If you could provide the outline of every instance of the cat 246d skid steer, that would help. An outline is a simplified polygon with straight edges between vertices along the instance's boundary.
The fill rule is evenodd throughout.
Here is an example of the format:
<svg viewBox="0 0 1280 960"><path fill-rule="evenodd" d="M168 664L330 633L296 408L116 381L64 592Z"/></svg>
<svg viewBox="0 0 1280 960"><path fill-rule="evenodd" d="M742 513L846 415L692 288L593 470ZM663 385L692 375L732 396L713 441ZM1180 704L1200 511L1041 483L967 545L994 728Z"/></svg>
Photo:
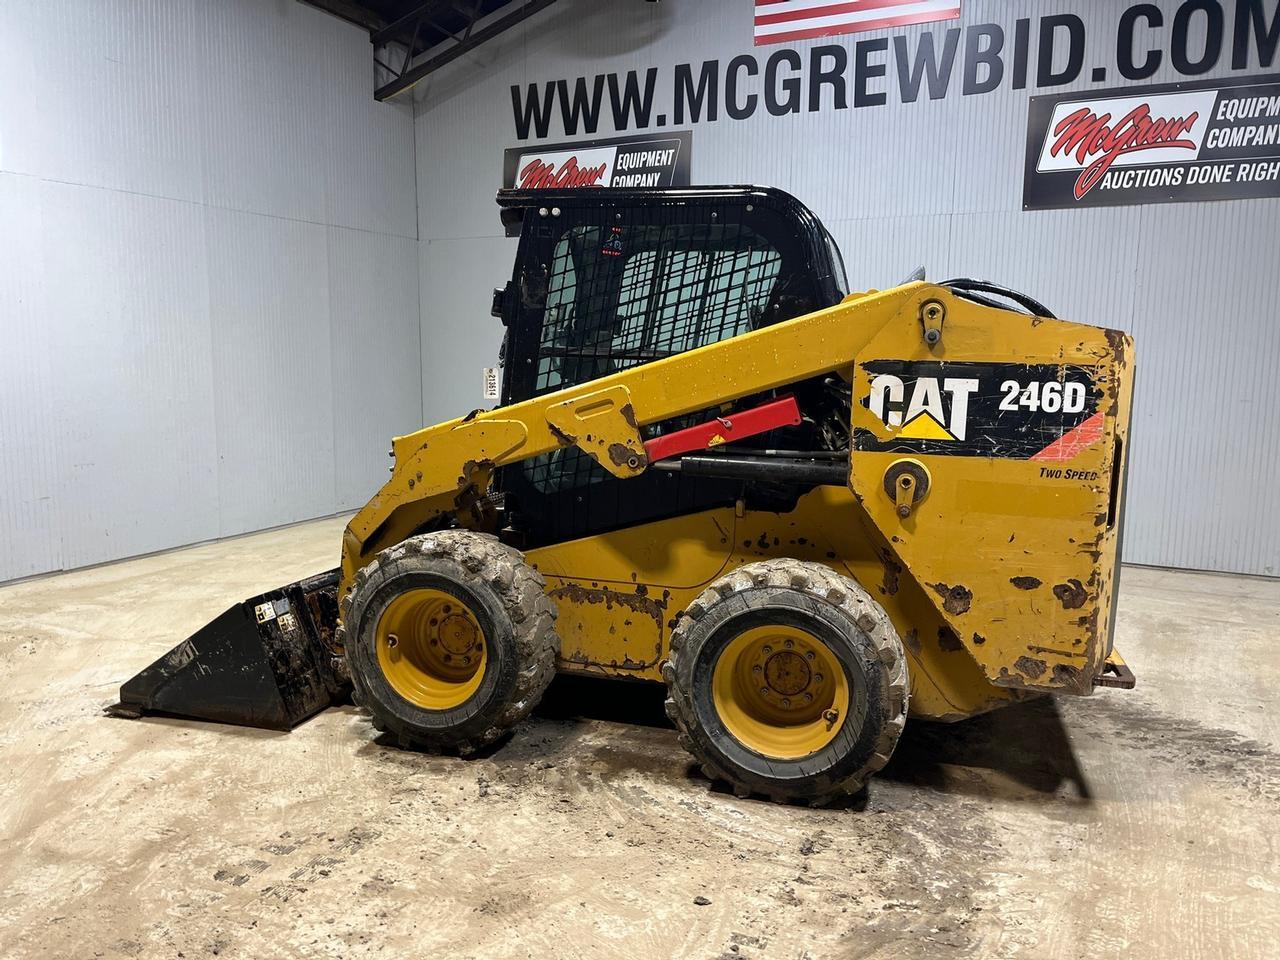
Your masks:
<svg viewBox="0 0 1280 960"><path fill-rule="evenodd" d="M663 190L502 191L497 198L508 235L520 238L514 274L492 303L506 329L501 404L393 440L393 475L345 529L340 568L236 605L124 685L117 714L154 712L285 729L349 694L398 745L467 754L498 740L533 708L556 671L665 683L679 739L709 774L744 794L818 803L856 790L889 759L908 716L954 721L1040 693L1090 694L1096 686L1132 686L1132 675L1111 646L1133 364L1133 342L1122 332L1060 321L1033 299L987 282L912 280L887 290L848 294L838 247L807 207L776 189L736 187Z"/></svg>

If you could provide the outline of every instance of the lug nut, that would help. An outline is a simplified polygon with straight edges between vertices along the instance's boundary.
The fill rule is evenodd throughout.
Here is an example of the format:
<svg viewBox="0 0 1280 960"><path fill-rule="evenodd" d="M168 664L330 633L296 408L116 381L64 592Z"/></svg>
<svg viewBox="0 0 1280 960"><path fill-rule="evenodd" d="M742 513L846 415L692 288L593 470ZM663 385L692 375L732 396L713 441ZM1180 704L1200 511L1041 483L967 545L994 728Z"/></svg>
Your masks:
<svg viewBox="0 0 1280 960"><path fill-rule="evenodd" d="M791 639L787 639L784 644L786 648L790 649L794 647L794 643Z"/></svg>
<svg viewBox="0 0 1280 960"><path fill-rule="evenodd" d="M815 658L815 655L813 651L807 651L805 655L808 660L812 662Z"/></svg>
<svg viewBox="0 0 1280 960"><path fill-rule="evenodd" d="M753 672L758 674L762 672L762 665L757 664L752 667Z"/></svg>

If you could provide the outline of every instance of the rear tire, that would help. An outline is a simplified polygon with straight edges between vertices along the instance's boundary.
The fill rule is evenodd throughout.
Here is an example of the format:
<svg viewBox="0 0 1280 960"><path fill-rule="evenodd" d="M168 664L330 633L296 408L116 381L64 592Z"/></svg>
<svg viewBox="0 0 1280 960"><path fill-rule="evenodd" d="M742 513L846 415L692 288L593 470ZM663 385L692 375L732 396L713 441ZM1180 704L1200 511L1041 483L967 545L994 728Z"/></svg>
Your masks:
<svg viewBox="0 0 1280 960"><path fill-rule="evenodd" d="M448 530L412 537L384 551L358 573L351 591L342 601L341 637L350 669L356 702L371 714L375 727L393 735L401 747L467 754L492 743L528 715L553 678L560 644L554 629L555 607L545 593L545 582L518 551L490 535L463 530Z"/></svg>
<svg viewBox="0 0 1280 960"><path fill-rule="evenodd" d="M668 685L667 713L677 725L681 741L711 778L728 782L738 796L761 794L779 801L801 801L819 805L860 790L888 761L905 724L910 693L904 647L884 610L858 584L820 564L778 558L747 565L712 583L684 612L671 636L670 657L662 670Z"/></svg>

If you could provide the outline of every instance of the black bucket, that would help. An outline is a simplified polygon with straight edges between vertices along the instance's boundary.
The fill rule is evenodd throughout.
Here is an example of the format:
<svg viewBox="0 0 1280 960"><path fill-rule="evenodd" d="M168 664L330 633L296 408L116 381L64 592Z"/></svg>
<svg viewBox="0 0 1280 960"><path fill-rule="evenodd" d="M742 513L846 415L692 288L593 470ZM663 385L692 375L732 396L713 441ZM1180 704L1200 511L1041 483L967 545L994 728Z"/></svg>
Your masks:
<svg viewBox="0 0 1280 960"><path fill-rule="evenodd" d="M120 702L108 708L110 715L133 718L148 714L159 714L287 731L334 703L346 701L350 690L335 668L334 634L338 618L337 590L340 571L336 569L248 599L232 607L121 686Z"/></svg>

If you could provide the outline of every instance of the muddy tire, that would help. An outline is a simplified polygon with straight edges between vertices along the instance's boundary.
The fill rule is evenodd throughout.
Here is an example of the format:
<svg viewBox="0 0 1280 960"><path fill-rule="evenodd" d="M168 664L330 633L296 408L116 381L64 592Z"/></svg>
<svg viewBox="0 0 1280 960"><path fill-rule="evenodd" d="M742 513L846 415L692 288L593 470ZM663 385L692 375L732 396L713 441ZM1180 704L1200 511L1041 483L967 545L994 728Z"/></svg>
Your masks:
<svg viewBox="0 0 1280 960"><path fill-rule="evenodd" d="M678 728L681 744L698 760L708 778L727 782L738 796L762 795L778 801L798 801L819 805L856 792L888 762L905 724L910 694L903 646L885 611L857 583L820 564L778 558L746 565L714 582L685 610L671 636L670 655L662 670L668 686L667 712Z"/></svg>
<svg viewBox="0 0 1280 960"><path fill-rule="evenodd" d="M494 742L529 714L553 678L560 644L554 626L556 611L540 574L528 565L521 553L492 536L464 530L448 530L412 537L382 552L357 574L352 588L343 600L339 642L344 646L353 684L353 699L371 715L374 727L393 736L401 747L468 754Z"/></svg>

